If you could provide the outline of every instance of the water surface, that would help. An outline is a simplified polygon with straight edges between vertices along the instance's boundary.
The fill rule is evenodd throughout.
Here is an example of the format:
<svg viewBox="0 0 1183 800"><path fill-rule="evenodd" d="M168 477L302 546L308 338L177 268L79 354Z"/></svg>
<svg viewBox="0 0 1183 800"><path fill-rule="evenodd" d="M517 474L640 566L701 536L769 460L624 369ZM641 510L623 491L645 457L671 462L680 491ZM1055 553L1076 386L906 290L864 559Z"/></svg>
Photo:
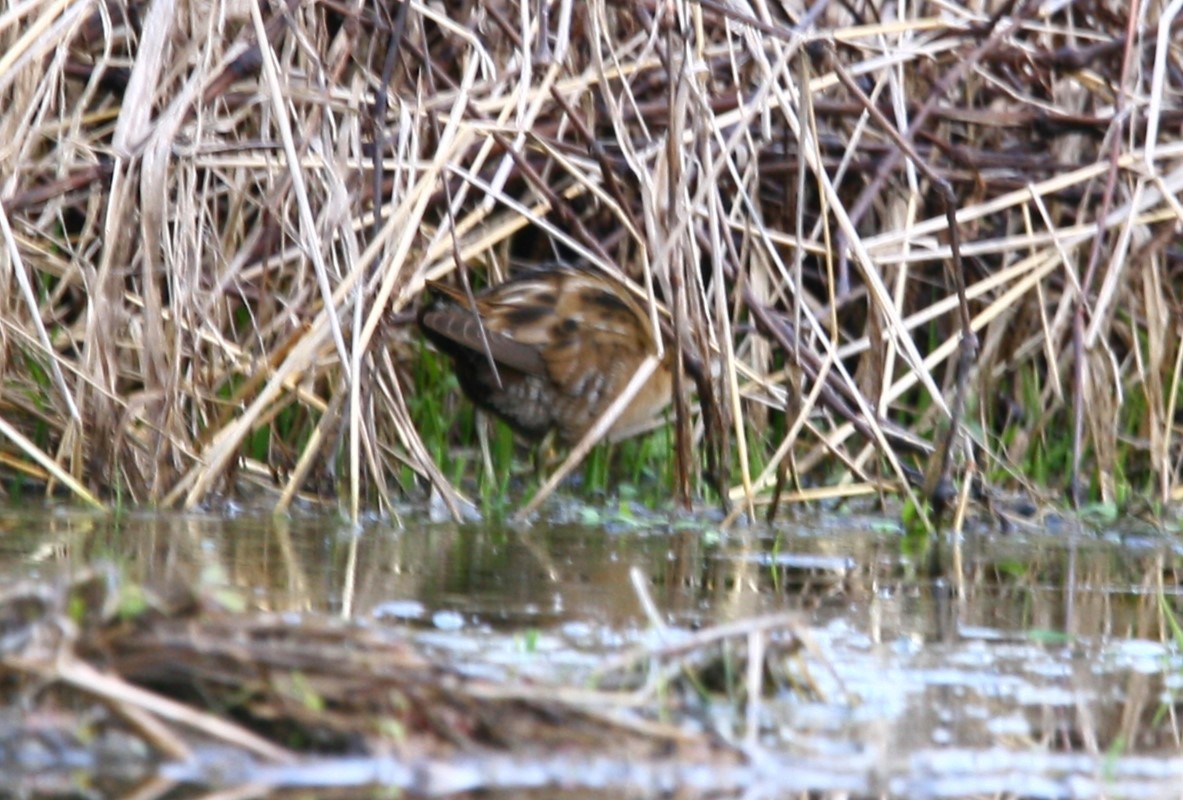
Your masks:
<svg viewBox="0 0 1183 800"><path fill-rule="evenodd" d="M890 519L849 515L801 516L790 524L721 531L704 521L680 522L623 509L595 526L570 522L516 526L370 522L358 528L328 516L129 514L113 518L64 509L0 511L0 586L63 580L91 564L114 564L127 578L158 589L210 580L233 586L251 609L288 614L293 620L324 616L409 632L428 652L470 674L508 682L533 681L580 687L615 657L639 647L675 644L717 624L794 611L815 650L805 658L785 647L783 674L768 676L763 697L740 714L730 702L698 710L695 725L712 726L748 751L751 762L730 776L712 771L715 796L784 796L801 791L925 797L1008 794L1038 797L1163 796L1183 784L1183 754L1176 714L1183 662L1171 625L1180 603L1180 551L1172 536L1152 531L1100 532L1066 526L1006 535L990 530L924 542L908 541ZM665 776L636 774L624 781L619 765L502 764L503 773L523 780L497 797L527 797L528 775L584 775L577 791L548 797L619 797L623 783L636 797L657 796ZM337 784L364 783L394 766L365 761L336 767ZM793 685L806 671L812 686ZM659 617L645 612L644 594Z"/></svg>

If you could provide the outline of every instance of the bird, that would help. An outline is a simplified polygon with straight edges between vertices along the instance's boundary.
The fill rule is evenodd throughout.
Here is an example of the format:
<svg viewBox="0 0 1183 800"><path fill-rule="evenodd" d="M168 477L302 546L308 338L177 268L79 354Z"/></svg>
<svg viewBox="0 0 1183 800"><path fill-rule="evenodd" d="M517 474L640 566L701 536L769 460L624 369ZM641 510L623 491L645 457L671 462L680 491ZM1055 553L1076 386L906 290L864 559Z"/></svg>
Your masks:
<svg viewBox="0 0 1183 800"><path fill-rule="evenodd" d="M462 390L473 403L499 417L528 442L537 443L553 430L564 445L577 443L622 392L646 357L658 354L658 343L644 308L623 284L608 275L571 265L552 265L524 271L471 297L461 288L430 280L426 287L437 300L421 306L416 319L426 338L451 359ZM666 347L661 362L606 433L609 441L625 438L658 416L671 399L673 347Z"/></svg>

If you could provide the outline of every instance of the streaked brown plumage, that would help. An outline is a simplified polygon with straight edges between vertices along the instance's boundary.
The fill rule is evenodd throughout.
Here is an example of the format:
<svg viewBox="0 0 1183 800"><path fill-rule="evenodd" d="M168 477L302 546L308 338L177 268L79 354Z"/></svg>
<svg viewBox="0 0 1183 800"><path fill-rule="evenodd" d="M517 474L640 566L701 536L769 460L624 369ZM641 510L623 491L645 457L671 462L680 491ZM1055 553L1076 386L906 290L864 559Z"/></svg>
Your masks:
<svg viewBox="0 0 1183 800"><path fill-rule="evenodd" d="M536 442L553 429L568 444L578 441L626 386L645 357L657 352L648 317L640 303L621 285L606 276L570 267L551 267L518 276L475 295L475 316L462 289L432 282L428 288L450 301L422 307L417 320L428 339L451 357L463 391L474 403L504 419L516 432ZM672 384L670 365L672 349L667 347L664 360L609 430L608 438L618 438L653 418L670 401ZM497 366L500 384L489 362L489 354Z"/></svg>

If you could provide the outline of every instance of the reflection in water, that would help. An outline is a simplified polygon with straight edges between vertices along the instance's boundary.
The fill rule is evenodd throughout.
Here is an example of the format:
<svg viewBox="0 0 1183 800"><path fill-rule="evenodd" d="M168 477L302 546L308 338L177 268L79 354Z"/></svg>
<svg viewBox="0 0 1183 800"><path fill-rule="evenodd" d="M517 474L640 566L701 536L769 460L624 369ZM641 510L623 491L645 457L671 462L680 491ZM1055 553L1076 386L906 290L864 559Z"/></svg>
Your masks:
<svg viewBox="0 0 1183 800"><path fill-rule="evenodd" d="M648 577L650 594L675 638L706 625L784 610L799 611L854 701L820 675L821 700L782 690L771 693L762 707L759 739L773 754L844 762L859 791L898 790L909 796L936 796L981 777L983 791L1032 791L1043 781L1062 788L1103 767L1113 780L1146 764L1131 756L1165 756L1181 749L1173 699L1183 677L1183 663L1171 632L1171 616L1179 610L1181 566L1177 544L1167 538L1061 534L1054 536L977 535L943 543L937 558L877 519L828 518L800 526L725 531L682 528L659 518L610 528L563 524L514 527L413 523L397 528L375 522L357 531L336 518L141 514L109 518L72 511L0 511L0 584L61 579L98 560L113 563L131 579L161 592L198 581L227 583L260 611L352 617L371 625L408 626L431 647L476 672L578 683L606 652L657 637L628 578L632 566ZM1181 769L1162 757L1159 778L1174 780ZM1075 765L1055 754L1092 757Z"/></svg>

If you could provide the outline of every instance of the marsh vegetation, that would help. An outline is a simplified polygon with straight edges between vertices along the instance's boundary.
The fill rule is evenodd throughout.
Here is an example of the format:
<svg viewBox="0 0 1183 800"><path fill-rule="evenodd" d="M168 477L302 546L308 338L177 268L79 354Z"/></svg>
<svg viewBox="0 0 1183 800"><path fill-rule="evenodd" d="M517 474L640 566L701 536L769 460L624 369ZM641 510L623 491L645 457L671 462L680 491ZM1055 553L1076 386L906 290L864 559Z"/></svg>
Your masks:
<svg viewBox="0 0 1183 800"><path fill-rule="evenodd" d="M1155 795L1179 785L1180 571L1176 503L1183 494L1179 400L1183 306L1183 70L1175 4L988 0L972 3L467 0L417 3L28 0L0 11L0 774L26 796L77 796L73 767L142 798L210 786L244 794L294 787L545 791L592 773L587 793L699 796ZM575 275L578 317L614 322L607 341L550 319L554 274ZM668 408L639 436L603 442L660 405L652 394L605 404L607 385L646 389L649 369ZM467 314L531 284L532 308ZM525 434L477 413L463 389ZM545 343L518 335L544 318Z"/></svg>
<svg viewBox="0 0 1183 800"><path fill-rule="evenodd" d="M1180 142L1179 52L1163 2L1113 10L1102 4L913 4L903 18L890 3L787 5L761 10L712 2L539 4L486 0L437 7L176 3L17 4L0 19L4 226L0 231L0 430L8 492L65 490L93 502L195 507L222 498L259 493L280 510L301 495L361 512L434 493L452 513L480 494L503 502L512 474L531 474L528 453L497 429L482 441L470 410L412 322L426 280L492 285L528 265L558 259L628 281L676 356L675 401L658 445L602 455L587 484L596 491L644 475L654 496L720 504L720 492L744 512L824 496L904 495L917 509L1016 488L1078 503L1168 502L1179 497ZM531 496L530 484L513 488L514 508Z"/></svg>

